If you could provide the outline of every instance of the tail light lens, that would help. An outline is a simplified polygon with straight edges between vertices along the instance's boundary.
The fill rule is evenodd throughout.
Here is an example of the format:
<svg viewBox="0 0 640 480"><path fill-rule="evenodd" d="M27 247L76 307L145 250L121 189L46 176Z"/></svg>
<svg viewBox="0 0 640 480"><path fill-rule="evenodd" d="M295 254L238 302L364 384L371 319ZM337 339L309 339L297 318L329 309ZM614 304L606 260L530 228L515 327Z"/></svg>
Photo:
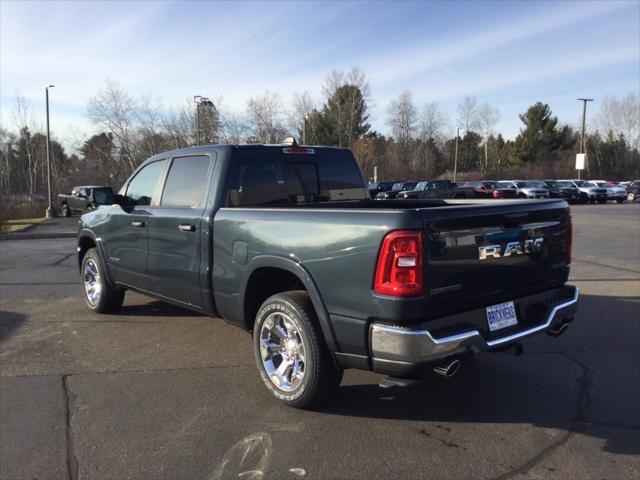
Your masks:
<svg viewBox="0 0 640 480"><path fill-rule="evenodd" d="M412 230L402 230L392 232L386 235L382 243L378 259L374 282L374 292L381 294L395 296L415 296L423 294L423 263L422 232Z"/></svg>

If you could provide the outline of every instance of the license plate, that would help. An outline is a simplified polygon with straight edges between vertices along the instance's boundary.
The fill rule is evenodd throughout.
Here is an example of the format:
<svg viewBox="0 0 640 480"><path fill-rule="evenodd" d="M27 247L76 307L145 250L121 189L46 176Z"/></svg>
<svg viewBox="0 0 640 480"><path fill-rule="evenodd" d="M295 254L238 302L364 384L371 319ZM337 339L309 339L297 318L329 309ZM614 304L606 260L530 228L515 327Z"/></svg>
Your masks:
<svg viewBox="0 0 640 480"><path fill-rule="evenodd" d="M486 312L489 330L492 332L501 329L517 324L517 319L514 302L510 301L500 304L486 307Z"/></svg>

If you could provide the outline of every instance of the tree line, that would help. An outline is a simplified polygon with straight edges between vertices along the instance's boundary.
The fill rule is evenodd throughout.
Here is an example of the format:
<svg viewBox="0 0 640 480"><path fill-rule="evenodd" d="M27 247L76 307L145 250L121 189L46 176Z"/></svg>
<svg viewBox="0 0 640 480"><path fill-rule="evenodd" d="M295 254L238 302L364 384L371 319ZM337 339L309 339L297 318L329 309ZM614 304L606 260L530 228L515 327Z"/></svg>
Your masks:
<svg viewBox="0 0 640 480"><path fill-rule="evenodd" d="M53 193L67 191L75 184L105 184L118 188L142 161L159 152L199 144L222 143L277 143L287 136L294 136L307 144L348 147L352 149L367 178L380 180L452 178L455 169L458 180L476 178L532 178L573 177L575 156L581 149L581 133L568 125L561 125L548 104L538 101L519 116L520 131L515 139L505 139L495 128L501 114L496 108L469 95L459 102L456 119L451 119L435 101L417 106L410 91L405 91L389 103L386 112L387 136L372 129L370 121L371 90L364 72L356 67L347 72L335 70L328 74L322 88L322 102L316 105L308 91L295 93L288 109L277 92L267 91L248 100L244 114L227 111L221 98L196 105L190 100L177 109L167 109L160 100L147 95L136 99L116 82L108 81L88 102L86 113L98 132L80 141L81 147L75 152L67 152L56 137L51 142ZM622 180L640 177L640 108L637 94L632 93L620 99L608 97L601 101L595 124L584 139L588 159L586 177ZM0 127L0 194L34 204L42 201L46 192L46 135L34 124L29 104L18 94L10 124Z"/></svg>

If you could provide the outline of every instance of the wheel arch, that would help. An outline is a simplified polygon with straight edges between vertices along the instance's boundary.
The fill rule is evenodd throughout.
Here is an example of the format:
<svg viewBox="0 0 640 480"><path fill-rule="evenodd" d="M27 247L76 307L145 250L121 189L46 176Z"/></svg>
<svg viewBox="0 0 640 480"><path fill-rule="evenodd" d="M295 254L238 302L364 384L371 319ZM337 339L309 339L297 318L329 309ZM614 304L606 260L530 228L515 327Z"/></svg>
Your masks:
<svg viewBox="0 0 640 480"><path fill-rule="evenodd" d="M257 256L250 262L247 274L240 288L240 299L242 311L242 320L247 330L252 331L255 316L260 306L268 297L274 294L294 290L305 290L309 295L318 319L324 339L330 351L334 352L338 351L337 345L329 314L319 292L318 288L310 274L303 265L296 261L280 257L270 256ZM268 283L265 288L264 280L265 276L276 280Z"/></svg>
<svg viewBox="0 0 640 480"><path fill-rule="evenodd" d="M100 240L91 230L84 229L79 232L77 249L78 261L78 268L80 269L82 265L82 261L87 251L91 248L96 248L104 266L104 271L107 281L112 284L103 250Z"/></svg>

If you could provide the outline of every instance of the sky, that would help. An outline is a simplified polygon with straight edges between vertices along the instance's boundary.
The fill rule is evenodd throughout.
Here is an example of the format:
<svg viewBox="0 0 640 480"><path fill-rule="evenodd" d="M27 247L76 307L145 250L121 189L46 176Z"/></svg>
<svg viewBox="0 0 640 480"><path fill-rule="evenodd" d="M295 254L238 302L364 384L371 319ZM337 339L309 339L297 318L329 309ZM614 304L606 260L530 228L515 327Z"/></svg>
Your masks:
<svg viewBox="0 0 640 480"><path fill-rule="evenodd" d="M269 90L278 92L288 107L295 92L309 91L315 102L322 104L322 84L329 71L360 66L370 82L372 98L370 108L372 128L388 134L386 119L389 103L405 90L411 91L417 107L435 101L449 114L452 129L457 116L456 107L465 95L472 95L498 109L500 117L496 130L513 139L521 126L517 116L538 100L549 104L562 123L578 125L581 120L580 96L596 99L589 107L588 122L597 114L598 102L608 95L620 97L632 92L640 95L640 1L435 1L277 2L135 1L41 2L0 0L0 123L11 130L16 92L28 99L37 126L45 123L44 86L50 84L51 133L70 149L78 147L79 139L97 131L87 117L87 102L110 80L117 82L134 97L150 95L161 100L166 109L180 106L196 94L222 100L224 110L244 114L248 99Z"/></svg>

